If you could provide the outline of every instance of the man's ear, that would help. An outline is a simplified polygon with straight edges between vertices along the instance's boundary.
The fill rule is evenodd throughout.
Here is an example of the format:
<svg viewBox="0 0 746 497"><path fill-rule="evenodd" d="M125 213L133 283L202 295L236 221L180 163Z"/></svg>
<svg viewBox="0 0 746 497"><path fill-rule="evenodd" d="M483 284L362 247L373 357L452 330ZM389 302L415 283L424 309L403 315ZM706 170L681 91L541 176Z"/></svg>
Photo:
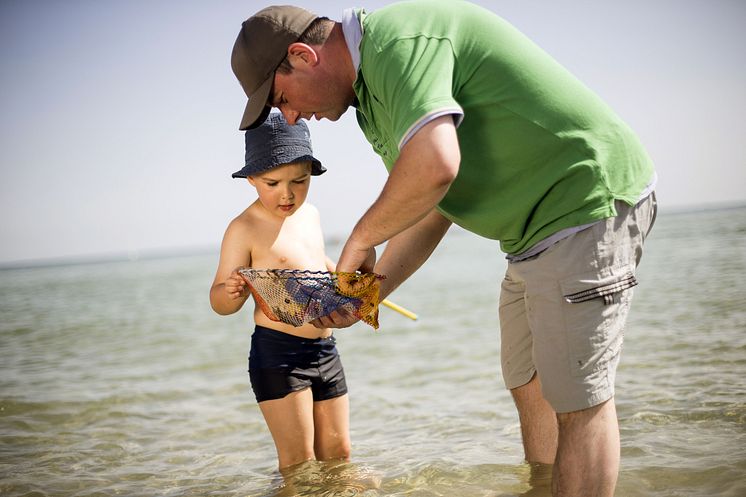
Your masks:
<svg viewBox="0 0 746 497"><path fill-rule="evenodd" d="M288 45L288 53L289 59L294 68L297 64L302 63L312 66L318 65L318 55L315 49L304 43L296 42Z"/></svg>

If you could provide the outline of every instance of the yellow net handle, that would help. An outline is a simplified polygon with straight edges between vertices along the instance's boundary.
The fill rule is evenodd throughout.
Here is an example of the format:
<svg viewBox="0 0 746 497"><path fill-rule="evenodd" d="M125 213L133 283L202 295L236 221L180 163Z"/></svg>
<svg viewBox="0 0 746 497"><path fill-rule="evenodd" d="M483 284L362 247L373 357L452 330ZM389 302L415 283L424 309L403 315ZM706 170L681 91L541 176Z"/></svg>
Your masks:
<svg viewBox="0 0 746 497"><path fill-rule="evenodd" d="M417 314L414 313L405 308L402 307L386 299L385 299L379 303L399 313L408 318L413 320L417 320L418 318Z"/></svg>

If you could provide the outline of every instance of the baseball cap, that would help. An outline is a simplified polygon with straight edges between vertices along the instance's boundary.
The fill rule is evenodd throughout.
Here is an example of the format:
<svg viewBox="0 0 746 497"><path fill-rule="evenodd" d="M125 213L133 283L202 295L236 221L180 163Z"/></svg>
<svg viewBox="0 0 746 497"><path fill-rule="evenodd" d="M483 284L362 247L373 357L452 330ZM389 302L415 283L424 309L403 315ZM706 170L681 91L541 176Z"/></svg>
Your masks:
<svg viewBox="0 0 746 497"><path fill-rule="evenodd" d="M310 135L307 125L301 121L294 125L289 125L280 112L269 113L266 120L257 126L245 131L245 166L239 171L232 174L232 178L243 178L263 172L282 165L303 161L310 161L312 166L311 175L322 175L327 169L312 154Z"/></svg>
<svg viewBox="0 0 746 497"><path fill-rule="evenodd" d="M303 33L318 16L302 8L291 6L271 6L261 10L244 22L234 44L231 59L231 66L249 100L246 106L239 129L246 130L260 125L267 117L271 108L268 104L276 69L286 57L288 46L298 40Z"/></svg>

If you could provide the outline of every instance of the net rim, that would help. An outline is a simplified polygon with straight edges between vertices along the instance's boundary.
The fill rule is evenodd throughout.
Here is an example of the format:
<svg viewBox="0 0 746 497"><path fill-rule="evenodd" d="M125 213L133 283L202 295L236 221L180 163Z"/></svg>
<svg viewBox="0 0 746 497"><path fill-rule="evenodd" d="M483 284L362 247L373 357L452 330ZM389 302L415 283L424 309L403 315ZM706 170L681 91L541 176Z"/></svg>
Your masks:
<svg viewBox="0 0 746 497"><path fill-rule="evenodd" d="M326 271L301 270L289 269L265 269L243 268L238 271L243 275L250 276L254 276L258 278L289 278L315 280L324 279L336 280L339 276L350 277L366 277L373 274L379 280L384 280L386 276L375 273L348 272Z"/></svg>

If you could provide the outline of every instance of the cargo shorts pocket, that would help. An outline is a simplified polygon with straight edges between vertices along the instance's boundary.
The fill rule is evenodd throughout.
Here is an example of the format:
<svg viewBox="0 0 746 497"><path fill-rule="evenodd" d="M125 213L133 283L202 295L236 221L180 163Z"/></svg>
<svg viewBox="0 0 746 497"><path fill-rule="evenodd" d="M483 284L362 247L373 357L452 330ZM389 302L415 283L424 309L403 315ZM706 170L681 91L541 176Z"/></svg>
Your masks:
<svg viewBox="0 0 746 497"><path fill-rule="evenodd" d="M620 353L623 339L623 334L632 295L632 289L637 283L632 267L627 266L613 269L609 275L601 276L596 272L578 275L561 281L560 285L564 301L564 313L570 371L573 376L585 377L603 369Z"/></svg>
<svg viewBox="0 0 746 497"><path fill-rule="evenodd" d="M628 271L620 276L611 274L610 278L593 281L582 280L577 282L582 289L569 294L565 292L568 287L572 287L572 284L563 285L563 296L568 303L574 304L599 298L603 299L604 304L609 305L614 302L614 297L621 292L637 285L638 283L632 271Z"/></svg>

